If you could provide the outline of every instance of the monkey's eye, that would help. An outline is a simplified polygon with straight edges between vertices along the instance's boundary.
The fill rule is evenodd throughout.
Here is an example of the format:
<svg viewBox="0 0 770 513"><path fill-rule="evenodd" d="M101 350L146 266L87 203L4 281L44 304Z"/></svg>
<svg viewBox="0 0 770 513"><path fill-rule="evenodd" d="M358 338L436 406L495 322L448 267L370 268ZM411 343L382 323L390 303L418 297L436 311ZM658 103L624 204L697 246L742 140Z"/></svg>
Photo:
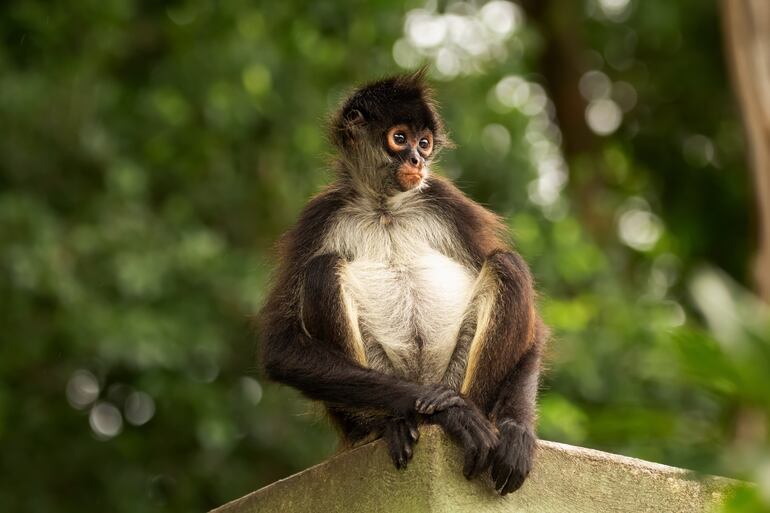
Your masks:
<svg viewBox="0 0 770 513"><path fill-rule="evenodd" d="M388 150L394 153L398 153L403 152L408 143L408 138L409 128L403 124L397 124L388 129L385 139Z"/></svg>
<svg viewBox="0 0 770 513"><path fill-rule="evenodd" d="M419 145L422 149L426 150L430 147L430 143L427 138L423 138L419 141Z"/></svg>

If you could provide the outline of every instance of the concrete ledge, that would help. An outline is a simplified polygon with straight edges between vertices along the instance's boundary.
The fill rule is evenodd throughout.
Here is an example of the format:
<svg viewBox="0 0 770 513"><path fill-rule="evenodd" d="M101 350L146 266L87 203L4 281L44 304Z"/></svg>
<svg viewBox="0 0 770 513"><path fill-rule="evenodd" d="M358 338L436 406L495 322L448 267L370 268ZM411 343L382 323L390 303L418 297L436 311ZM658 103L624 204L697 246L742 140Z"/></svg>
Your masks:
<svg viewBox="0 0 770 513"><path fill-rule="evenodd" d="M711 511L721 500L725 491L738 482L725 478L696 475L688 471L635 459L552 442L540 441L535 466L530 477L519 491L502 498L493 491L488 476L469 482L462 475L462 452L435 427L424 427L413 460L406 470L398 471L393 467L383 442L377 441L341 454L325 462L270 485L216 509L215 513L298 512L345 513L350 512L417 512L626 513L634 512L675 513Z"/></svg>

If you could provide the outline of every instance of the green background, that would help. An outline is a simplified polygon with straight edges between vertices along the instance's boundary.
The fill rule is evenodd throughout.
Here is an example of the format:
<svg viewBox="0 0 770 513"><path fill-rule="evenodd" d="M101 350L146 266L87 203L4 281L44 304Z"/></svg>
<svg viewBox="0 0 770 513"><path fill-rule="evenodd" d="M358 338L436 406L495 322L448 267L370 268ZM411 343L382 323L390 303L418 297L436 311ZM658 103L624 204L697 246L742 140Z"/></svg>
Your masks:
<svg viewBox="0 0 770 513"><path fill-rule="evenodd" d="M270 247L311 196L332 179L326 166L331 150L324 133L325 118L354 85L426 63L456 148L445 153L438 168L476 200L502 214L537 279L543 316L554 331L540 402L540 437L759 482L759 489L737 494L730 507L736 511L769 511L770 321L752 294L750 269L757 222L741 124L726 72L718 5L704 0L561 0L503 3L357 1L321 2L240 0L165 2L130 0L8 0L0 7L0 508L6 512L203 511L318 462L335 452L335 436L318 409L291 390L265 382L258 372L253 316L259 307L273 262Z"/></svg>

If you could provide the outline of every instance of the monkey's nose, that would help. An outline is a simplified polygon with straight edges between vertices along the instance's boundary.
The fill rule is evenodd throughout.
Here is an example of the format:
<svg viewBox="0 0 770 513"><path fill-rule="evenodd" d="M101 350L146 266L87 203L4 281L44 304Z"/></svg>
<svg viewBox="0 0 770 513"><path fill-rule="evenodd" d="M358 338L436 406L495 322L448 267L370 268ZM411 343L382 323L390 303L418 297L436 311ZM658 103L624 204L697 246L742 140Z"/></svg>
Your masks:
<svg viewBox="0 0 770 513"><path fill-rule="evenodd" d="M414 147L410 152L407 161L405 164L419 172L423 169L425 163L425 159L418 152Z"/></svg>

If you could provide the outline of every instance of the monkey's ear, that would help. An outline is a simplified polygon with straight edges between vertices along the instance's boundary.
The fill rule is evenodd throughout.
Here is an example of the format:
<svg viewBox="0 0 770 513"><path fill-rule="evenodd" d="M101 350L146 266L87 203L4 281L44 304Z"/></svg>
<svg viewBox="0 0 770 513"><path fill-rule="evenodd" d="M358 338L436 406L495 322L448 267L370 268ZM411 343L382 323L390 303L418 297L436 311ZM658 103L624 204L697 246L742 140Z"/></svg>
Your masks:
<svg viewBox="0 0 770 513"><path fill-rule="evenodd" d="M366 115L359 109L351 109L344 113L337 133L339 142L344 146L353 145L360 135L359 130L365 127L367 123Z"/></svg>
<svg viewBox="0 0 770 513"><path fill-rule="evenodd" d="M361 111L357 109L352 109L345 115L345 119L349 127L350 126L361 126L367 123L365 117Z"/></svg>

